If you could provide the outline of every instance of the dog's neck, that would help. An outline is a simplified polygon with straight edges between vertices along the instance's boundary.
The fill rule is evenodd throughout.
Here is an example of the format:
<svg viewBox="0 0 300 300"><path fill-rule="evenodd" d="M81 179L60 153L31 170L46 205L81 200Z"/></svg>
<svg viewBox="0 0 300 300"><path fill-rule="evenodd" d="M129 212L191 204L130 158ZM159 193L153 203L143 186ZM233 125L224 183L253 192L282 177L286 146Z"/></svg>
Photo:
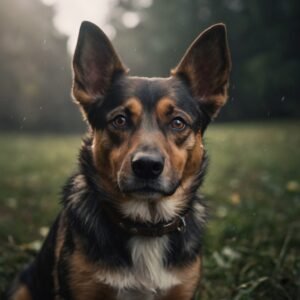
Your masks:
<svg viewBox="0 0 300 300"><path fill-rule="evenodd" d="M191 210L185 210L181 215L175 215L171 220L167 221L164 220L156 223L151 222L141 219L141 221L134 221L130 218L126 217L115 208L110 205L104 202L102 206L112 222L114 223L124 231L133 236L158 237L177 231L180 232L184 231L186 226L186 219Z"/></svg>

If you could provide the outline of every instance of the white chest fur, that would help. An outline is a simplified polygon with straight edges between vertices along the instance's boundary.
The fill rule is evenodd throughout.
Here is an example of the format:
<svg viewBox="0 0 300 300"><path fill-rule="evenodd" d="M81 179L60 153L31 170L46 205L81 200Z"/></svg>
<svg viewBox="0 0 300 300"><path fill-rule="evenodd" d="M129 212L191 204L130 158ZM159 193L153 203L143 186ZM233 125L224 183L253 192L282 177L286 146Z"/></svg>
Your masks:
<svg viewBox="0 0 300 300"><path fill-rule="evenodd" d="M130 269L122 269L114 271L102 271L97 274L97 280L110 285L118 290L119 299L137 299L152 300L155 294L167 290L173 286L179 284L180 280L175 275L165 268L163 262L165 255L168 250L168 239L167 235L162 237L155 237L151 238L147 237L133 237L129 243L133 265Z"/></svg>
<svg viewBox="0 0 300 300"><path fill-rule="evenodd" d="M155 300L156 293L154 292L149 291L131 290L120 290L122 291L118 291L117 299L120 300L142 300L140 299L147 300Z"/></svg>

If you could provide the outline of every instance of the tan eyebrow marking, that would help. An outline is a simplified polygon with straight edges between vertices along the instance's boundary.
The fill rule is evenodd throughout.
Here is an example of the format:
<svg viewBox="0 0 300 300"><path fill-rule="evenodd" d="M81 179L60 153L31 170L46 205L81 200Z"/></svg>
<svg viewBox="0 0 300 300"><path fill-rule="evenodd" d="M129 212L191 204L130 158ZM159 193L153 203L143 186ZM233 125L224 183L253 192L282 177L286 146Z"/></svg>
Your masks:
<svg viewBox="0 0 300 300"><path fill-rule="evenodd" d="M168 115L172 114L175 108L175 101L167 97L165 97L158 101L156 108L156 112L158 116L160 119L164 119L166 115Z"/></svg>
<svg viewBox="0 0 300 300"><path fill-rule="evenodd" d="M141 103L138 98L134 97L130 98L129 98L125 104L125 109L128 109L131 115L132 120L135 124L136 123L141 119L143 112L143 108Z"/></svg>
<svg viewBox="0 0 300 300"><path fill-rule="evenodd" d="M129 112L135 122L135 120L141 117L143 111L142 106L138 98L129 98L126 103L115 108L107 114L107 118L108 120L112 119L119 114L124 114Z"/></svg>
<svg viewBox="0 0 300 300"><path fill-rule="evenodd" d="M165 97L158 101L156 108L156 112L160 120L167 121L168 118L172 117L172 115L178 115L182 117L188 122L192 123L192 119L190 115L183 110L177 107L176 104L175 100L172 99L168 97Z"/></svg>

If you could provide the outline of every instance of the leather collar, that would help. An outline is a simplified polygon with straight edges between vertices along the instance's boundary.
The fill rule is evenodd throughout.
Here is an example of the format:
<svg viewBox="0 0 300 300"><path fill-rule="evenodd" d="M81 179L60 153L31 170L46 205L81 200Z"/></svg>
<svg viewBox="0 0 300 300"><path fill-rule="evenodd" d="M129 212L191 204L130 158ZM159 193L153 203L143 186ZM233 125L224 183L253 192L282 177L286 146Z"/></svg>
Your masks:
<svg viewBox="0 0 300 300"><path fill-rule="evenodd" d="M143 222L137 222L124 217L115 209L112 208L108 205L103 205L105 211L113 223L115 224L124 231L131 235L139 236L156 237L160 237L169 233L176 232L184 232L186 227L186 220L187 212L180 216L175 217L175 218L168 222L151 223L149 222L141 223Z"/></svg>

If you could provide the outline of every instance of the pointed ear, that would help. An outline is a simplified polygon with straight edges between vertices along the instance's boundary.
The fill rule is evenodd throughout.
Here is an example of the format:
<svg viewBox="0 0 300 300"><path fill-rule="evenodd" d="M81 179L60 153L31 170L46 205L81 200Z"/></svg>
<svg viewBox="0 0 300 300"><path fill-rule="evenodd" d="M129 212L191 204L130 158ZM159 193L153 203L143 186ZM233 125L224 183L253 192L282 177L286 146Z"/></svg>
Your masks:
<svg viewBox="0 0 300 300"><path fill-rule="evenodd" d="M92 103L98 98L104 96L112 81L114 76L118 73L125 73L126 70L108 38L97 26L92 23L86 21L81 24L78 40L73 60L74 81L73 79L73 96L80 104L85 105Z"/></svg>
<svg viewBox="0 0 300 300"><path fill-rule="evenodd" d="M192 44L185 54L177 67L172 71L172 75L185 78L189 83L193 97L202 104L207 113L213 118L217 115L221 107L226 103L229 78L229 74L231 69L231 63L230 54L227 41L226 32L226 28L224 24L217 24L202 32L199 36Z"/></svg>

